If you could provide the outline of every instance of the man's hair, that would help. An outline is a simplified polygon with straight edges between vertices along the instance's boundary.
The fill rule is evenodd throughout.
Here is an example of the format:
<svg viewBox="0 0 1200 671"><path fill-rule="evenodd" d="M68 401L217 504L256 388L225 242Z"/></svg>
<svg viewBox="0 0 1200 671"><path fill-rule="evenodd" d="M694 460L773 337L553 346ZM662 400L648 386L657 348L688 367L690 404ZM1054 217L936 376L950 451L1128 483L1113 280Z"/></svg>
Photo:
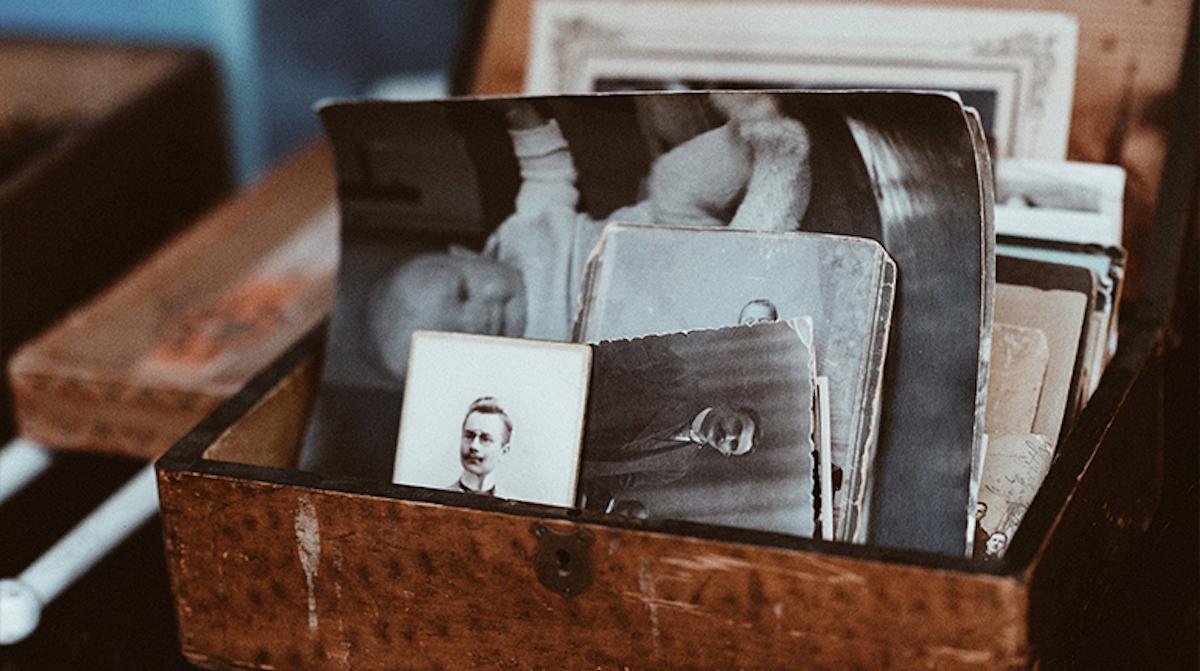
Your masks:
<svg viewBox="0 0 1200 671"><path fill-rule="evenodd" d="M485 396L477 399L470 404L464 416L463 423L464 427L468 417L473 413L490 414L495 414L500 416L503 420L506 430L506 437L503 442L506 444L510 441L513 430L513 424L508 414L494 397L490 396Z"/></svg>
<svg viewBox="0 0 1200 671"><path fill-rule="evenodd" d="M778 312L776 307L770 299L758 298L747 302L739 312L739 323L742 318L742 316L749 307L756 305L766 308L769 313L771 320L778 320Z"/></svg>
<svg viewBox="0 0 1200 671"><path fill-rule="evenodd" d="M976 501L975 508L975 515L978 515L981 509L986 516L988 509L988 504L983 501Z"/></svg>

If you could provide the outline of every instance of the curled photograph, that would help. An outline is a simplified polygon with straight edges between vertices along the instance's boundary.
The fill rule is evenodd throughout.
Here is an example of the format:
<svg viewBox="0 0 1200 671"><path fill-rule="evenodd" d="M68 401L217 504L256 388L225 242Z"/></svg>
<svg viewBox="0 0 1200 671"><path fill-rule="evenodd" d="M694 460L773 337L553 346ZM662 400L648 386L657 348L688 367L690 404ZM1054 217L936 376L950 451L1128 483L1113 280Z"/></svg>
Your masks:
<svg viewBox="0 0 1200 671"><path fill-rule="evenodd" d="M831 233L877 239L894 259L899 277L883 387L877 458L863 493L863 539L877 543L961 555L972 462L980 438L993 277L987 258L993 241L990 216L991 187L978 119L952 95L914 92L834 93L759 91L592 95L409 102L329 102L319 110L335 156L342 207L341 263L321 385L300 461L305 470L372 478L389 469L413 331L440 330L554 340L569 339L588 258L608 223L617 223ZM736 271L713 265L714 275Z"/></svg>
<svg viewBox="0 0 1200 671"><path fill-rule="evenodd" d="M671 227L614 224L607 229L590 265L576 331L578 338L588 342L692 329L753 324L808 316L812 321L817 371L831 380L828 391L831 419L826 428L831 442L830 464L839 484L828 499L830 529L838 540L854 539L862 518L866 481L872 475L881 412L880 399L896 281L896 267L878 242L862 238L798 232L766 232L725 229L694 230Z"/></svg>

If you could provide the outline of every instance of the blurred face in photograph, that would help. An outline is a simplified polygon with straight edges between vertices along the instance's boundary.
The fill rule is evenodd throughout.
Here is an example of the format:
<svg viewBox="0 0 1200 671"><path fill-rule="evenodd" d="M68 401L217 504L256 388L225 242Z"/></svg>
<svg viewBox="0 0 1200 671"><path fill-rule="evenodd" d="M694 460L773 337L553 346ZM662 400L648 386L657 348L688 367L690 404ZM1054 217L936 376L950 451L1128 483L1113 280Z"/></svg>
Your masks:
<svg viewBox="0 0 1200 671"><path fill-rule="evenodd" d="M977 522L983 519L987 515L988 507L986 503L982 501L977 501L975 506L974 517L975 521Z"/></svg>
<svg viewBox="0 0 1200 671"><path fill-rule="evenodd" d="M503 415L497 413L473 411L468 414L463 423L460 446L460 460L464 470L482 478L493 472L508 451L509 445L509 432Z"/></svg>
<svg viewBox="0 0 1200 671"><path fill-rule="evenodd" d="M986 546L986 551L989 556L997 556L1006 549L1007 541L1007 536L1002 532L996 532L991 535L988 540Z"/></svg>
<svg viewBox="0 0 1200 671"><path fill-rule="evenodd" d="M751 325L759 323L774 321L778 319L778 315L777 310L771 302L765 299L757 299L749 302L743 307L739 314L738 325Z"/></svg>
<svg viewBox="0 0 1200 671"><path fill-rule="evenodd" d="M383 278L374 288L369 298L367 314L369 335L377 358L395 378L402 379L406 370L411 333L416 330L434 330L520 337L524 331L526 314L524 285L519 271L505 264L469 251L452 248L450 253L418 256L398 267Z"/></svg>
<svg viewBox="0 0 1200 671"><path fill-rule="evenodd" d="M753 450L757 424L756 420L751 412L742 408L732 408L725 406L718 406L713 408L703 422L701 433L705 440L705 444L725 456L741 456Z"/></svg>

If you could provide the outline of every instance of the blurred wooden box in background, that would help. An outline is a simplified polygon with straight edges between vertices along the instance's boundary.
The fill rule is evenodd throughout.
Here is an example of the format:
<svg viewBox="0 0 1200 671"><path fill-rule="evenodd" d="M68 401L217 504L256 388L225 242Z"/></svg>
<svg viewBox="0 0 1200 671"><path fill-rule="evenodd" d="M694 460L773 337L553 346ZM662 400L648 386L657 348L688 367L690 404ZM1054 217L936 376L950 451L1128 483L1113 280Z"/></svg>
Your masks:
<svg viewBox="0 0 1200 671"><path fill-rule="evenodd" d="M229 190L231 183L223 109L214 63L200 50L173 50L0 38L0 144L5 145L0 162L0 361L7 362L17 347L109 283ZM9 385L0 385L0 440L13 433Z"/></svg>
<svg viewBox="0 0 1200 671"><path fill-rule="evenodd" d="M271 174L194 222L117 282L20 349L8 364L17 420L24 435L56 448L111 453L152 460L329 313L339 252L332 157L323 145L314 145L293 155Z"/></svg>

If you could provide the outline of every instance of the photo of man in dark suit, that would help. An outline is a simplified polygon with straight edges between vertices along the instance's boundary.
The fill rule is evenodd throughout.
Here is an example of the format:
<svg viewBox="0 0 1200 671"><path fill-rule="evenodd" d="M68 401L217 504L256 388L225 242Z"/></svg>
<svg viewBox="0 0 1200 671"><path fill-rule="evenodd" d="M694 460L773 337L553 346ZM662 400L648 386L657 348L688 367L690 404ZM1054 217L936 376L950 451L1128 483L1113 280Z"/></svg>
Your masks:
<svg viewBox="0 0 1200 671"><path fill-rule="evenodd" d="M754 408L720 403L698 409L684 405L669 406L661 409L637 436L627 442L612 445L588 453L583 464L582 484L587 508L608 512L622 492L637 487L666 484L687 476L693 462L706 447L728 457L742 456L751 452L761 422Z"/></svg>

